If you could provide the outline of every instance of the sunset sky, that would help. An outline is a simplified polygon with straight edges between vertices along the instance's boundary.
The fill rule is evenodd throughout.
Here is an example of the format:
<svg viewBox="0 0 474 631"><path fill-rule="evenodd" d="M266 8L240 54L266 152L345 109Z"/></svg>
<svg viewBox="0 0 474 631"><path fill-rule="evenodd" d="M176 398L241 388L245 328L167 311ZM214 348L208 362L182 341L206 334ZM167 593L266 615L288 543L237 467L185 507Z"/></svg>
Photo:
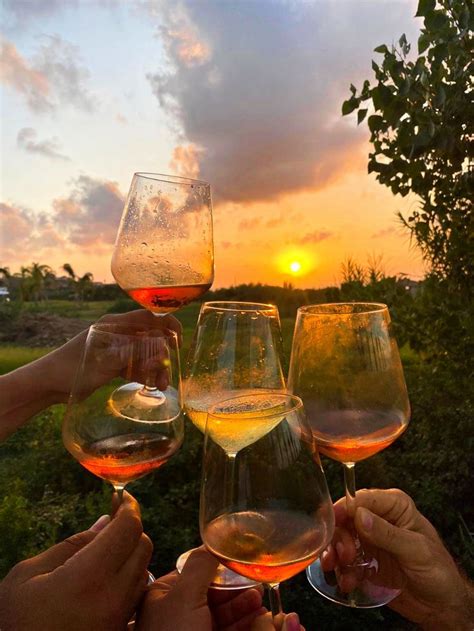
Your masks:
<svg viewBox="0 0 474 631"><path fill-rule="evenodd" d="M421 260L395 216L400 209L406 216L417 200L396 198L367 174L368 133L365 126L357 127L354 116L341 117L341 104L348 97L350 82L359 87L366 78L372 79L371 63L377 44L397 42L402 32L414 44L422 23L415 17L417 0L316 0L312 1L138 0L3 0L1 21L3 26L0 71L2 94L0 230L0 265L15 271L33 261L50 264L57 272L66 261L80 274L92 271L96 280L111 281L110 258L124 200L134 171L176 173L210 181L213 190L215 236L216 286L258 281L275 284L291 281L299 287L322 287L340 281L340 263L349 255L364 263L369 255L383 254L387 273L406 273L416 279L424 272Z"/></svg>

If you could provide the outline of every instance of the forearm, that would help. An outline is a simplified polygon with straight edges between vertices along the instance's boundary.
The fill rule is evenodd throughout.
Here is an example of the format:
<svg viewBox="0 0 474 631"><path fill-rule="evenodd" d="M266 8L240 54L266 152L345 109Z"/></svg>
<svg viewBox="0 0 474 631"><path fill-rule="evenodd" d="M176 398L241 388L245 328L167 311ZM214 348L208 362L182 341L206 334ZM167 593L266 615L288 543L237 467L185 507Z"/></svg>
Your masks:
<svg viewBox="0 0 474 631"><path fill-rule="evenodd" d="M53 404L58 402L58 395L52 391L49 376L49 360L46 356L0 377L0 443L37 413Z"/></svg>

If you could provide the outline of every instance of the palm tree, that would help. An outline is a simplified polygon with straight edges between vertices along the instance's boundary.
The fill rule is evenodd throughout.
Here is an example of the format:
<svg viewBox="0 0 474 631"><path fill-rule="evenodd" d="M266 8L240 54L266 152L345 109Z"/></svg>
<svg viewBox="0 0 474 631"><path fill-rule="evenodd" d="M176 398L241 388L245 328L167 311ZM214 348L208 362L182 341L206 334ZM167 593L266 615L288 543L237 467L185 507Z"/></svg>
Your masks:
<svg viewBox="0 0 474 631"><path fill-rule="evenodd" d="M69 263L65 263L62 268L68 275L73 283L74 291L76 295L76 299L83 301L86 295L91 288L93 284L93 274L89 272L85 273L82 277L77 276L71 265Z"/></svg>
<svg viewBox="0 0 474 631"><path fill-rule="evenodd" d="M54 276L54 273L50 266L33 262L31 266L27 268L31 279L31 286L33 295L35 302L42 299L44 295L45 280Z"/></svg>

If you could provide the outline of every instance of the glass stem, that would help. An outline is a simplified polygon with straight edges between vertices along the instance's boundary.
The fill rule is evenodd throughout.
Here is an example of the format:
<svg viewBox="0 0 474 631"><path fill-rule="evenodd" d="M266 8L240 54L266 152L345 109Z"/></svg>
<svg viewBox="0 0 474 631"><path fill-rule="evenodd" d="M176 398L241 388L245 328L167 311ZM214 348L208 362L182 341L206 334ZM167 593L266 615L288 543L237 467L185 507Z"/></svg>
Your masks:
<svg viewBox="0 0 474 631"><path fill-rule="evenodd" d="M266 584L265 587L267 588L272 616L273 620L279 615L283 613L282 607L279 587L279 583L273 583L271 584Z"/></svg>
<svg viewBox="0 0 474 631"><path fill-rule="evenodd" d="M343 463L345 488L346 502L347 512L350 518L354 519L356 508L356 493L355 470L355 463L351 462ZM356 557L352 565L366 565L366 560L363 548L357 533L354 528L354 540L356 551Z"/></svg>
<svg viewBox="0 0 474 631"><path fill-rule="evenodd" d="M234 495L235 473L236 453L227 452L227 456L229 459L229 467L225 472L227 477L226 484L226 495L225 499L226 505L229 510L233 504Z"/></svg>
<svg viewBox="0 0 474 631"><path fill-rule="evenodd" d="M115 515L115 513L118 509L123 499L123 493L125 486L124 484L113 484L114 489L117 495L117 501L115 510L113 511Z"/></svg>

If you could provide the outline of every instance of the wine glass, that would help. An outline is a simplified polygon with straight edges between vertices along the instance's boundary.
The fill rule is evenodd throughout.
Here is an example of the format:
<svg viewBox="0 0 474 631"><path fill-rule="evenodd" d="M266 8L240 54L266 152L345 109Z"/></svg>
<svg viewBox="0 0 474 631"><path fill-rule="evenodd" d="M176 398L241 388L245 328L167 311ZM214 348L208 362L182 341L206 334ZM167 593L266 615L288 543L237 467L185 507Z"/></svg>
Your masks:
<svg viewBox="0 0 474 631"><path fill-rule="evenodd" d="M230 398L214 405L209 412L206 425L200 507L200 529L202 539L208 550L218 558L221 564L251 580L262 582L268 589L273 617L282 612L279 591L280 582L296 575L316 559L330 542L334 528L334 518L332 505L314 440L305 421L301 399L293 395L262 391ZM220 440L220 427L232 423L237 433L241 424L245 433L251 417L260 428L266 427L266 432L259 431L253 442L247 441L233 459L229 457Z"/></svg>
<svg viewBox="0 0 474 631"><path fill-rule="evenodd" d="M118 284L131 298L156 315L164 315L178 309L199 297L209 289L214 278L213 258L212 204L209 183L176 176L147 173L134 173L117 236L112 259L111 271Z"/></svg>
<svg viewBox="0 0 474 631"><path fill-rule="evenodd" d="M208 410L216 402L238 394L245 395L268 391L285 391L285 381L281 364L282 342L279 316L277 306L258 303L218 301L204 303L201 308L199 318L190 350L183 383L183 400L186 413L196 427L204 434ZM249 417L246 423L242 420L238 426L232 423L221 423L215 438L230 458L235 458L240 449L253 442L267 431L267 419L259 425L255 411ZM255 584L231 572L223 566L219 567L212 586L219 589L246 587ZM181 569L191 551L187 551L180 556L176 568Z"/></svg>
<svg viewBox="0 0 474 631"><path fill-rule="evenodd" d="M343 464L348 515L354 516L356 491L354 466L356 462L363 460L387 447L403 433L409 421L410 407L398 348L391 328L388 308L385 304L363 303L336 303L300 307L297 314L290 365L288 384L290 390L302 398L313 435L321 452ZM379 584L377 561L364 552L356 536L357 557L354 564L343 569L353 573L358 586L349 593L342 592L334 580L324 574L319 562L314 563L307 571L309 581L317 591L331 600L348 606L365 608L381 606L395 597L401 592Z"/></svg>
<svg viewBox="0 0 474 631"><path fill-rule="evenodd" d="M138 479L166 463L182 444L184 433L184 423L182 410L178 344L176 333L168 330L148 329L126 325L98 323L90 327L83 354L69 400L63 425L63 439L65 447L80 464L95 475L111 483L121 499L126 484ZM158 401L146 394L148 388L154 388L157 384L164 397Z"/></svg>

